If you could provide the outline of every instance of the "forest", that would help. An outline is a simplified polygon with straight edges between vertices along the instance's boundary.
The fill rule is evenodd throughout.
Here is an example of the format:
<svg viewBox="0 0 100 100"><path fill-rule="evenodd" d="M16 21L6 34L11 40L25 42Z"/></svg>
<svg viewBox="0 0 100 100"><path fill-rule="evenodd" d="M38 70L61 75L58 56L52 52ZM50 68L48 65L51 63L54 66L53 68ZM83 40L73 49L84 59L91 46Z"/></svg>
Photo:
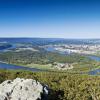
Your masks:
<svg viewBox="0 0 100 100"><path fill-rule="evenodd" d="M0 83L4 81L4 80L11 79L15 79L16 77L25 78L29 78L34 79L39 81L43 84L44 84L48 85L49 91L49 93L48 100L100 100L100 77L98 76L81 75L77 74L73 74L61 72L60 73L56 72L37 72L23 71L19 70L21 71L14 70L12 71L6 70L0 70Z"/></svg>

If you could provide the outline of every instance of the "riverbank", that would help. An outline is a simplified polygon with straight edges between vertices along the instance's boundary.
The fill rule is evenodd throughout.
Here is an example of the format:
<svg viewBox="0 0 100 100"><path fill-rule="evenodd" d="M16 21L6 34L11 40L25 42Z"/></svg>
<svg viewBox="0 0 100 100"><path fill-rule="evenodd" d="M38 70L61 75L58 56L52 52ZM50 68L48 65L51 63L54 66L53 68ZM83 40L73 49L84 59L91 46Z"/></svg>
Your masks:
<svg viewBox="0 0 100 100"><path fill-rule="evenodd" d="M5 63L1 62L3 63L0 63L0 67L1 69L14 70L27 70L25 71L29 70L27 71L39 72L43 71L46 72L44 71L53 72L65 73L76 74L85 74L89 75L87 74L91 75L95 75L99 74L95 72L99 72L96 70L100 70L100 66L95 67L90 70L91 69L84 70L84 68L80 67L81 68L77 68L77 67L73 69L67 70L63 71L65 70L58 70L51 67L51 65L46 65L32 64L27 65L17 64L10 64L3 62Z"/></svg>
<svg viewBox="0 0 100 100"><path fill-rule="evenodd" d="M4 62L0 62L0 69L5 69L10 70L8 69L13 70L24 70L35 71L33 72L37 71L35 72L40 71L44 71L41 69L35 68L31 68L19 65L11 64L9 64L5 62L3 63Z"/></svg>

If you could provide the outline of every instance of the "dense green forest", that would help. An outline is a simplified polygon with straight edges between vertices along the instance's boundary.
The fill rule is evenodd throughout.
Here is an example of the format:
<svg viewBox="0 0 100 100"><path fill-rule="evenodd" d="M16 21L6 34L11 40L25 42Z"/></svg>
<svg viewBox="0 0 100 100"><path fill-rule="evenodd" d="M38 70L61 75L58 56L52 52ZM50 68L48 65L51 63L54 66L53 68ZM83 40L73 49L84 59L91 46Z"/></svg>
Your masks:
<svg viewBox="0 0 100 100"><path fill-rule="evenodd" d="M4 70L0 70L0 83L4 81L4 80L11 79L15 79L16 77L25 78L30 78L40 81L40 82L48 85L49 89L49 93L48 100L100 100L100 77L98 76L81 75L77 74L62 73L60 72L61 73L55 72L37 72L35 73L27 71L12 71Z"/></svg>

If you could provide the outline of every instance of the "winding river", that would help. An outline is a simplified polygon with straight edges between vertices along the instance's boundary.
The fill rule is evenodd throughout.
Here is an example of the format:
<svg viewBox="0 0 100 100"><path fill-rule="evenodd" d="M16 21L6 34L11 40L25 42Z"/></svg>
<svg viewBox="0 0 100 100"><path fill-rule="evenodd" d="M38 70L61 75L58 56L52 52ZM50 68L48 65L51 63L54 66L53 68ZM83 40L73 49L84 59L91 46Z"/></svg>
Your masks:
<svg viewBox="0 0 100 100"><path fill-rule="evenodd" d="M39 69L34 68L30 68L22 66L15 65L11 64L4 63L0 61L0 69L5 69L18 70L26 70L35 72L42 71L44 71ZM17 46L12 44L12 47L4 49L0 49L0 52L6 52L7 50L17 48L15 47Z"/></svg>
<svg viewBox="0 0 100 100"><path fill-rule="evenodd" d="M37 69L35 68L31 68L20 66L9 64L4 63L0 62L0 69L5 69L18 70L26 70L35 72L42 71L44 70Z"/></svg>
<svg viewBox="0 0 100 100"><path fill-rule="evenodd" d="M42 71L44 71L39 69L34 68L30 68L22 66L20 66L9 64L4 63L0 62L0 69L6 69L19 70L27 70L35 72ZM90 71L89 74L92 75L97 75L95 74L100 73L100 69L95 69L97 70ZM89 58L96 61L100 61L100 57L94 56L86 56ZM46 48L47 51L56 52L54 51L58 52L52 47L48 48ZM63 51L62 55L64 53ZM61 52L60 51L60 53L61 53Z"/></svg>
<svg viewBox="0 0 100 100"><path fill-rule="evenodd" d="M89 75L98 75L96 74L100 73L100 69L94 69L96 70L89 71ZM62 53L58 51L56 51L53 47L49 47L45 49L48 51L53 52L57 52L61 54L64 54L66 52L62 52ZM100 57L96 56L91 56L93 55L89 56L86 56L89 58L93 60L98 61L100 62Z"/></svg>

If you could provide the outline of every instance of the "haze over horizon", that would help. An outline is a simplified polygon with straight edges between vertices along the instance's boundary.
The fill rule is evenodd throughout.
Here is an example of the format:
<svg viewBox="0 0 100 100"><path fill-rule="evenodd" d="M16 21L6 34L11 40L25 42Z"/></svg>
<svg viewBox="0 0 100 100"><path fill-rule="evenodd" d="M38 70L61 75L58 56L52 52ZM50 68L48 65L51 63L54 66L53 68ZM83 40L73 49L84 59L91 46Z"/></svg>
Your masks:
<svg viewBox="0 0 100 100"><path fill-rule="evenodd" d="M100 1L98 0L0 0L0 37L29 37L54 38L100 38L100 12Z"/></svg>

